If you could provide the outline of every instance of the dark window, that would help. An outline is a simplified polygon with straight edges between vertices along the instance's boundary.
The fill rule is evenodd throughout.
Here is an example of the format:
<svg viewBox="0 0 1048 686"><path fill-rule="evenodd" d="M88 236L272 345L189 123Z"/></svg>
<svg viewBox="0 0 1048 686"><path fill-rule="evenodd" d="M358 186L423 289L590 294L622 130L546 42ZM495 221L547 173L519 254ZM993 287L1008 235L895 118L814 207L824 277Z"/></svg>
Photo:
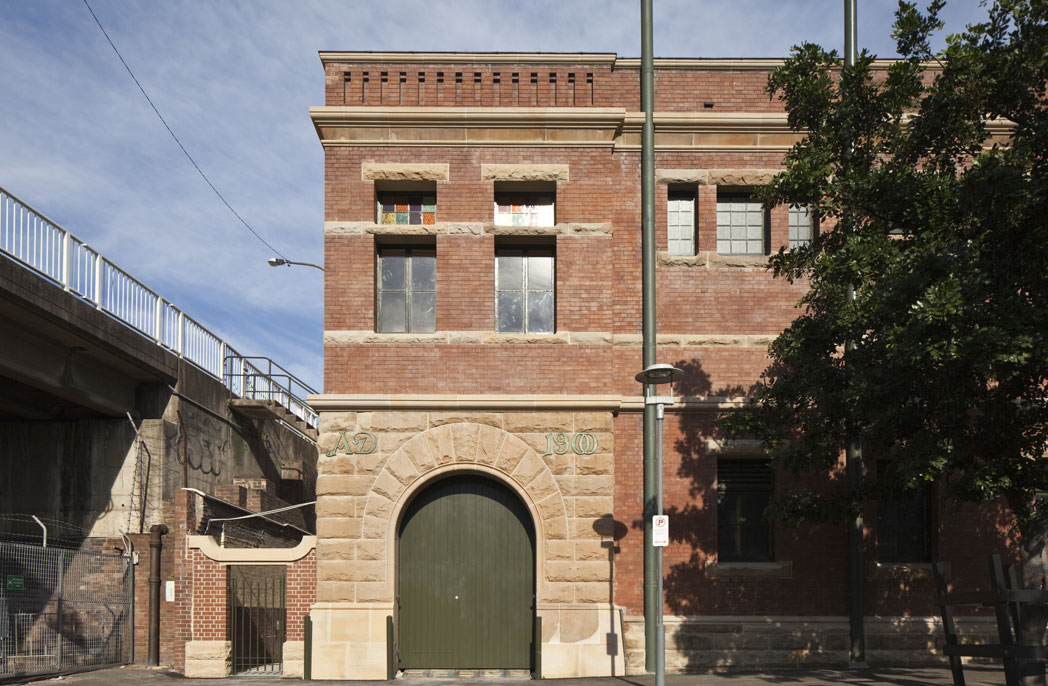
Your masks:
<svg viewBox="0 0 1048 686"><path fill-rule="evenodd" d="M496 331L507 333L553 333L555 326L555 304L554 293L555 275L554 252L552 248L508 247L496 249Z"/></svg>
<svg viewBox="0 0 1048 686"><path fill-rule="evenodd" d="M435 332L436 277L435 247L408 247L379 247L377 255L377 331L384 333Z"/></svg>
<svg viewBox="0 0 1048 686"><path fill-rule="evenodd" d="M877 508L877 558L879 562L913 563L930 561L929 500L927 488L921 488L897 500L879 502Z"/></svg>
<svg viewBox="0 0 1048 686"><path fill-rule="evenodd" d="M758 562L774 560L773 528L766 518L765 513L773 493L773 472L768 462L761 460L719 460L717 468L718 490L718 559L722 562Z"/></svg>

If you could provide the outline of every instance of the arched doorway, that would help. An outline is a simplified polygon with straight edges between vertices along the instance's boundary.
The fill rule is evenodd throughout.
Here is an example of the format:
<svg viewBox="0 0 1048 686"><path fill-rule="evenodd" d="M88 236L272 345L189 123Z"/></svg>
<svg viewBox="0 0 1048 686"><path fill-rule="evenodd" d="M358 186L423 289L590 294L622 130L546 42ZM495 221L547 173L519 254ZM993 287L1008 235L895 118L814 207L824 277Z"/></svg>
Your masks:
<svg viewBox="0 0 1048 686"><path fill-rule="evenodd" d="M398 528L398 570L397 583L399 668L404 669L530 669L534 610L535 534L529 511L516 494L493 479L475 475L460 475L441 479L422 491L407 507Z"/></svg>

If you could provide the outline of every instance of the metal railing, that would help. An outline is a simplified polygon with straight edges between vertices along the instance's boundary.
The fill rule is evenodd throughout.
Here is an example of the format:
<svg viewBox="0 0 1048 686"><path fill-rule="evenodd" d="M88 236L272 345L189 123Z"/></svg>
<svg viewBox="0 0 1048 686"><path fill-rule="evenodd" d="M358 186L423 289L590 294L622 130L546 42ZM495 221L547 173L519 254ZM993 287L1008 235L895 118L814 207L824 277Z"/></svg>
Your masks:
<svg viewBox="0 0 1048 686"><path fill-rule="evenodd" d="M278 403L311 425L316 428L316 413L303 398L309 394L315 394L316 390L306 384L268 357L247 357L233 354L226 357L224 372L227 385L232 392L244 398L271 400Z"/></svg>
<svg viewBox="0 0 1048 686"><path fill-rule="evenodd" d="M126 664L132 660L132 570L129 558L79 550L68 550L0 541L0 678L72 671L84 667Z"/></svg>
<svg viewBox="0 0 1048 686"><path fill-rule="evenodd" d="M197 366L243 397L265 397L277 400L281 397L295 400L289 410L315 428L317 424L317 414L295 394L296 388L315 392L281 367L280 380L257 381L255 385L262 386L267 396L244 395L234 388L234 381L225 375L228 359L237 358L249 360L262 358L242 358L231 346L148 287L114 264L84 242L0 186L0 251L66 291L80 297L98 309L164 348Z"/></svg>

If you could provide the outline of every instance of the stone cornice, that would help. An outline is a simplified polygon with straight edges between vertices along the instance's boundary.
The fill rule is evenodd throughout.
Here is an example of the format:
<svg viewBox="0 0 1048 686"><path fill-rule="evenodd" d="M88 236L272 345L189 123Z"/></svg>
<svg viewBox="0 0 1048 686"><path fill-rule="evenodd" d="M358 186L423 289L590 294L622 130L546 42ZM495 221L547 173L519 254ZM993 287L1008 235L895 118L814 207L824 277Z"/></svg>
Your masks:
<svg viewBox="0 0 1048 686"><path fill-rule="evenodd" d="M501 64L531 65L536 64L588 64L613 66L618 60L616 53L560 53L480 52L476 53L462 52L379 52L357 51L320 51L319 56L322 64L334 63L341 64Z"/></svg>
<svg viewBox="0 0 1048 686"><path fill-rule="evenodd" d="M654 58L653 67L657 70L737 71L769 71L784 64L785 58ZM614 63L614 69L641 69L641 58L617 58ZM894 59L878 59L873 62L873 70L884 70L900 60ZM928 67L937 66L933 63L928 63Z"/></svg>
<svg viewBox="0 0 1048 686"><path fill-rule="evenodd" d="M564 331L548 334L512 334L487 331L440 331L429 333L381 333L368 330L324 330L324 343L331 345L508 345L531 346L568 345L597 345L621 347L639 347L643 344L641 334L615 334L608 332L584 332ZM666 348L691 348L704 347L727 348L755 348L766 349L775 338L776 334L666 334L657 334L657 345Z"/></svg>
<svg viewBox="0 0 1048 686"><path fill-rule="evenodd" d="M212 536L196 535L188 535L186 547L199 549L204 555L213 560L224 563L252 564L291 563L304 557L316 547L317 537L312 535L303 536L299 544L291 548L265 548L259 549L237 548L222 548Z"/></svg>
<svg viewBox="0 0 1048 686"><path fill-rule="evenodd" d="M643 396L603 395L493 395L361 394L319 394L308 396L307 401L312 408L320 412L371 411L435 411L458 410L494 411L597 411L637 413L643 411L644 401ZM744 398L709 397L679 397L671 404L666 404L666 411L684 413L738 409L750 402Z"/></svg>
<svg viewBox="0 0 1048 686"><path fill-rule="evenodd" d="M438 222L427 225L411 225L379 224L372 222L348 221L325 221L324 226L324 234L329 236L346 235L380 235L389 237L404 236L468 235L521 236L612 236L612 224L608 222L593 222L587 223L565 222L543 227L505 226L497 225L493 222Z"/></svg>

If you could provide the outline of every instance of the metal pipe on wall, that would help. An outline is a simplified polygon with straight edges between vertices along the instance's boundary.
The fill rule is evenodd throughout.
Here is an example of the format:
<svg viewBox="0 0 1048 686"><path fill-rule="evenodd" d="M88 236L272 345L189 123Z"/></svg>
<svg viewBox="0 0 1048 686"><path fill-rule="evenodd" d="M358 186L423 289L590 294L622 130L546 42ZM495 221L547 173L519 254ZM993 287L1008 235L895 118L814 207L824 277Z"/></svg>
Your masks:
<svg viewBox="0 0 1048 686"><path fill-rule="evenodd" d="M161 537L169 532L165 524L150 526L150 565L149 588L149 618L148 665L156 667L159 663L160 613L161 556L162 544Z"/></svg>

